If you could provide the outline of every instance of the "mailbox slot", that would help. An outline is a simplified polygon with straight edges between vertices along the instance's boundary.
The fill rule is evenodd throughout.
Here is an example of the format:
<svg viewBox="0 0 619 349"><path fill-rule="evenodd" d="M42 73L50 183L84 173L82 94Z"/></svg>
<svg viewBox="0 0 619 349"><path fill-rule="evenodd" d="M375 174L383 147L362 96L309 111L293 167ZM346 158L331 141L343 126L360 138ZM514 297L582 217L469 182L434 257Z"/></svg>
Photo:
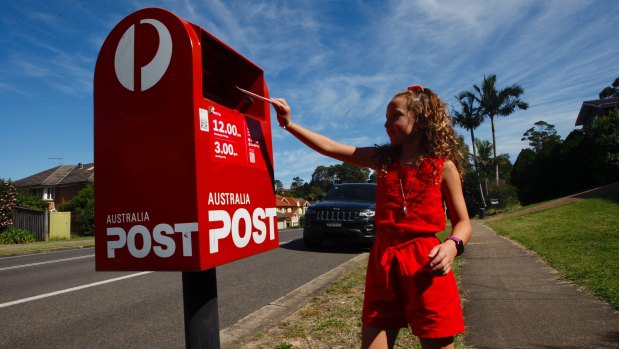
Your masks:
<svg viewBox="0 0 619 349"><path fill-rule="evenodd" d="M265 94L263 71L217 39L203 29L199 29L202 58L202 93L205 98L227 107L260 119L265 119L265 113L264 102L250 99L235 87L238 86L264 96Z"/></svg>

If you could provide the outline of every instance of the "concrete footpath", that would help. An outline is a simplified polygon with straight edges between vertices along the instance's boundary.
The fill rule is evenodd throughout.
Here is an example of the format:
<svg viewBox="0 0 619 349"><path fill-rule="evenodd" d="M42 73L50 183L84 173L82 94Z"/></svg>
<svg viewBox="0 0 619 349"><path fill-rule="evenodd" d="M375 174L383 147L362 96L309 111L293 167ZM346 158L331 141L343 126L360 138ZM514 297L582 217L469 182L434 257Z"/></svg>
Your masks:
<svg viewBox="0 0 619 349"><path fill-rule="evenodd" d="M463 259L462 288L467 329L466 343L472 348L490 348L494 349L507 348L560 348L564 349L581 348L619 348L619 313L562 277L534 254L508 239L499 236L478 221L473 221L473 237L467 246Z"/></svg>

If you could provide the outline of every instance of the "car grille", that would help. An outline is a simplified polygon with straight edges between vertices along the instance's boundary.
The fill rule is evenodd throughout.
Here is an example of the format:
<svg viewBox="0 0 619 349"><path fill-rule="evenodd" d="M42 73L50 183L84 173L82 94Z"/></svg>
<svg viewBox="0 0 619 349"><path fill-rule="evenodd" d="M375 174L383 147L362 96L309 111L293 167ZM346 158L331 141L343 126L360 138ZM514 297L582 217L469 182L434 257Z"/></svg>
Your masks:
<svg viewBox="0 0 619 349"><path fill-rule="evenodd" d="M317 210L317 219L324 221L354 221L359 215L359 211L344 211L322 210Z"/></svg>

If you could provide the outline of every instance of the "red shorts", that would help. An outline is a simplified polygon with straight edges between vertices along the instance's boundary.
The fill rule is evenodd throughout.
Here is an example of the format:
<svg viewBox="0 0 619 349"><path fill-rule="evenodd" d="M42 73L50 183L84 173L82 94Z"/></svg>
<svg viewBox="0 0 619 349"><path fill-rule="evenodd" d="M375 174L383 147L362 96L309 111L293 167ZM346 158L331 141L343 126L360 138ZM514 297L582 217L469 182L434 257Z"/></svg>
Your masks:
<svg viewBox="0 0 619 349"><path fill-rule="evenodd" d="M423 338L438 338L449 337L465 331L462 311L458 289L452 270L446 276L435 276L430 274L427 264L430 260L427 256L431 249L441 242L433 235L422 235L420 236L392 239L378 236L371 250L367 270L362 322L367 325L384 329L411 326L413 334Z"/></svg>

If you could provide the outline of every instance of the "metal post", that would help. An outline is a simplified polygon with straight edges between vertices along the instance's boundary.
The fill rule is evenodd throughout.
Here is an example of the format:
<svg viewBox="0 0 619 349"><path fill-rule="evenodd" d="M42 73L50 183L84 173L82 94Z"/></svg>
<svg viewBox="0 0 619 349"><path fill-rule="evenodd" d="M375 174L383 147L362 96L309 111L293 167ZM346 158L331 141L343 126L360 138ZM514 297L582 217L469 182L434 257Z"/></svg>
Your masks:
<svg viewBox="0 0 619 349"><path fill-rule="evenodd" d="M182 272L185 330L186 348L197 349L220 349L217 291L216 270L215 268L200 272Z"/></svg>

